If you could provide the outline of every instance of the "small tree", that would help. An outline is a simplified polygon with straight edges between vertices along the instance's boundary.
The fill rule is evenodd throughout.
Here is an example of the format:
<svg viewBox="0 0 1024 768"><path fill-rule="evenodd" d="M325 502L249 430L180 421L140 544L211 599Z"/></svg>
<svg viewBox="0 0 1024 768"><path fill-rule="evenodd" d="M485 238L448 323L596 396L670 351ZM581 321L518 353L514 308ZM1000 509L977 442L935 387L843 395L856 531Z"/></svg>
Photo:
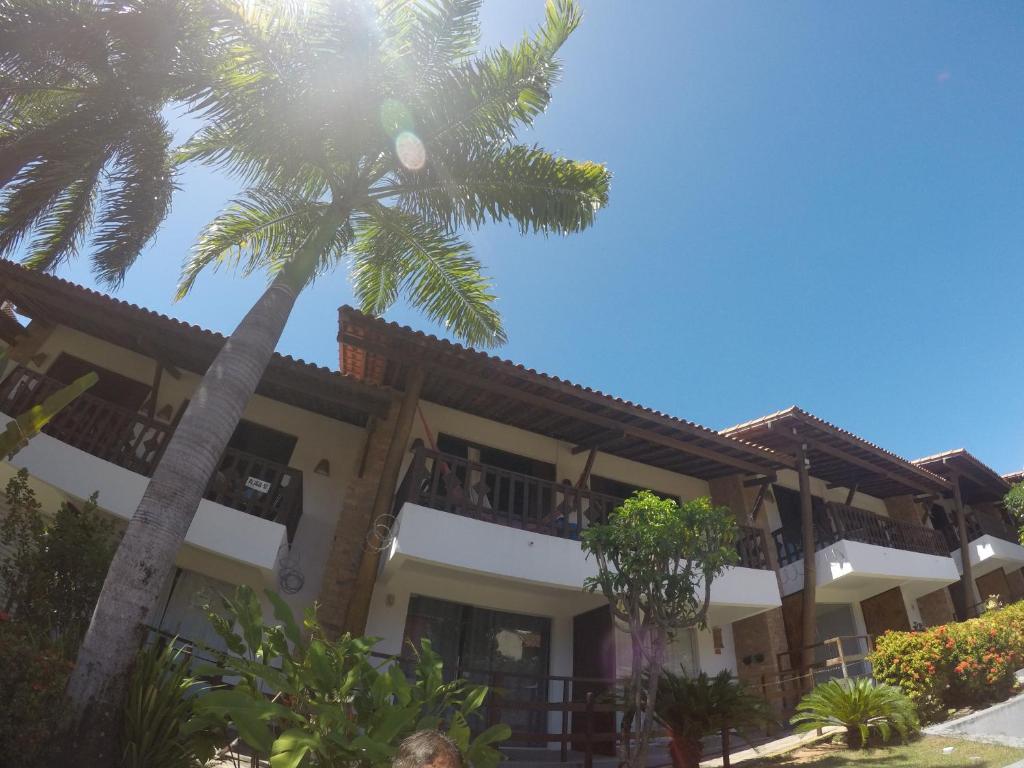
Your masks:
<svg viewBox="0 0 1024 768"><path fill-rule="evenodd" d="M1018 525L1020 541L1024 545L1024 482L1019 482L1013 486L1005 496L1003 501L1005 509L1008 511Z"/></svg>
<svg viewBox="0 0 1024 768"><path fill-rule="evenodd" d="M7 557L0 558L0 606L5 613L13 613L17 621L30 625L60 646L66 656L73 658L87 627L109 565L119 539L114 523L97 510L95 495L81 507L64 503L51 518L45 514L28 482L28 473L23 469L9 480L4 492L6 514L0 522L0 541L8 551Z"/></svg>
<svg viewBox="0 0 1024 768"><path fill-rule="evenodd" d="M735 549L737 526L728 508L716 507L705 497L679 504L673 499L662 499L648 491L638 491L613 512L607 524L589 526L582 534L583 549L597 558L598 575L587 579L584 588L591 592L601 592L608 600L614 617L631 637L632 661L626 697L637 732L635 751L624 738L622 760L634 768L644 767L654 719L655 701L668 644L678 632L692 628L705 628L712 580L739 559ZM628 717L622 728L630 727Z"/></svg>

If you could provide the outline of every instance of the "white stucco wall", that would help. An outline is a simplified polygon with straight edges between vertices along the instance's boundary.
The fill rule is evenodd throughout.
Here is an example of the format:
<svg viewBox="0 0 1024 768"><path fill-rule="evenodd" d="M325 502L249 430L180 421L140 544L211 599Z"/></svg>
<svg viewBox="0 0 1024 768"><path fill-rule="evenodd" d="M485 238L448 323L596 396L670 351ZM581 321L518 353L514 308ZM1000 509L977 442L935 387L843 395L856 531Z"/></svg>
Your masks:
<svg viewBox="0 0 1024 768"><path fill-rule="evenodd" d="M365 440L364 429L257 395L246 406L242 418L295 436L297 440L289 465L303 472L303 512L290 553L305 581L301 591L285 597L298 611L313 603L319 591L337 520L342 507L345 486L354 471ZM42 344L39 351L47 356L40 367L29 363L29 367L44 373L62 351L149 386L153 383L156 362L152 359L63 326L58 326ZM242 529L261 530L261 523L283 530L282 526L204 501L203 505L216 507L220 511L202 524L203 535L219 541L210 551L227 546L243 551L250 548L245 540L231 544ZM169 404L175 414L186 399L190 398L201 378L198 373L183 371L177 379L165 370L162 377L156 411ZM117 480L102 490L101 505L109 504L119 510L129 506L134 511L135 483ZM115 476L116 466L100 461L106 469L87 472L82 487L89 485L90 477L97 479ZM187 565L209 571L217 578L225 576L212 566L206 568L196 553ZM314 470L321 459L328 459L331 477L316 474ZM242 526L234 515L241 515Z"/></svg>

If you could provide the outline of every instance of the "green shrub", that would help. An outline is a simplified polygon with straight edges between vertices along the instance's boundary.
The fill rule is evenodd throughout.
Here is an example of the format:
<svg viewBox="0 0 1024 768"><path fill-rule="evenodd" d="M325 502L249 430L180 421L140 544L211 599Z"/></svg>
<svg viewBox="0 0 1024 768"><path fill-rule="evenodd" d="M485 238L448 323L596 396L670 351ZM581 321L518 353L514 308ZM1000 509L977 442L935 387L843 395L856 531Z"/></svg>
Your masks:
<svg viewBox="0 0 1024 768"><path fill-rule="evenodd" d="M729 671L723 671L712 678L702 671L695 677L690 676L683 670L679 675L665 670L659 680L655 708L655 719L671 732L674 765L686 768L697 768L703 753L702 738L733 727L749 741L748 730L764 726L774 721L766 702L733 678Z"/></svg>
<svg viewBox="0 0 1024 768"><path fill-rule="evenodd" d="M894 732L898 733L904 742L920 727L913 702L898 687L882 684L877 684L869 678L855 678L847 680L833 680L818 686L804 697L796 707L797 713L790 719L798 733L831 726L845 727L847 745L852 748L859 748L868 744L873 735L877 734L883 742L888 742Z"/></svg>
<svg viewBox="0 0 1024 768"><path fill-rule="evenodd" d="M57 727L62 695L73 664L63 656L60 648L28 624L11 620L8 614L0 612L0 690L4 700L0 708L0 743L7 757L16 755L18 768L32 768L51 764L46 757Z"/></svg>
<svg viewBox="0 0 1024 768"><path fill-rule="evenodd" d="M444 681L442 660L426 640L419 651L412 681L393 659L373 658L373 640L344 635L336 640L328 638L310 610L301 631L289 607L274 593L267 591L277 624L264 626L259 598L247 587L238 588L233 598L224 598L224 617L211 612L211 620L231 653L219 668L198 668L195 672L238 681L233 689L214 689L195 699L196 724L214 728L234 727L242 741L255 752L269 757L272 768L357 765L367 768L388 767L401 739L420 729L443 730L462 750L467 764L479 768L495 768L501 757L494 745L512 735L508 725L495 725L471 736L470 722L478 716L489 689L460 680Z"/></svg>
<svg viewBox="0 0 1024 768"><path fill-rule="evenodd" d="M1024 665L1024 604L1019 603L988 612L981 617L917 632L887 632L878 639L870 659L875 680L900 687L917 705L921 719L937 720L946 710L969 706L977 706L1007 698L1012 693L1015 683L1014 671Z"/></svg>
<svg viewBox="0 0 1024 768"><path fill-rule="evenodd" d="M873 676L878 682L899 687L915 705L921 720L928 722L940 719L947 708L946 702L953 667L947 663L948 650L940 634L934 631L888 632L877 638L874 651L870 658Z"/></svg>
<svg viewBox="0 0 1024 768"><path fill-rule="evenodd" d="M120 538L111 519L98 510L95 496L81 505L63 504L50 515L45 514L28 482L28 474L23 468L8 481L4 491L6 514L0 522L0 542L9 552L0 559L0 591L3 595L1 609L14 615L19 623L30 623L37 632L58 642L69 659L74 657L87 628L110 563Z"/></svg>

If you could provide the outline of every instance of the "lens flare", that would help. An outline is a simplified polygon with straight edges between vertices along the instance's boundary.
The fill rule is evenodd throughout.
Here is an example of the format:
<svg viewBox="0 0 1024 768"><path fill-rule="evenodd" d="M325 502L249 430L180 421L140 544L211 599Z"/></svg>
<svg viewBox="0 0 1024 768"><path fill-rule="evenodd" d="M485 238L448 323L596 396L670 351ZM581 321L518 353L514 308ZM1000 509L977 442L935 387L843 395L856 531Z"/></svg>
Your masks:
<svg viewBox="0 0 1024 768"><path fill-rule="evenodd" d="M413 133L409 131L404 131L395 138L395 150L399 160L406 169L415 171L423 168L426 161L426 150L422 141Z"/></svg>

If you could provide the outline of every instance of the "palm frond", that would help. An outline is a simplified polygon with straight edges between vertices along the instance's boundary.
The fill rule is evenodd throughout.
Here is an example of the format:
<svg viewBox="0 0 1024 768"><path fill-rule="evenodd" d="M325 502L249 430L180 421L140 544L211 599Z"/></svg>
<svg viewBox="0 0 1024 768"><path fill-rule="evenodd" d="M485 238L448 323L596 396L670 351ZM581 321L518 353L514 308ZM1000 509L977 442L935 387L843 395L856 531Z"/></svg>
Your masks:
<svg viewBox="0 0 1024 768"><path fill-rule="evenodd" d="M555 55L581 21L579 9L572 0L559 0L547 4L545 24L531 37L527 37L511 49L499 47L445 73L417 105L417 116L422 124L420 132L428 147L433 143L445 142L451 146L486 144L510 140L518 127L531 125L535 117L543 112L550 102L551 90L560 73L560 65Z"/></svg>
<svg viewBox="0 0 1024 768"><path fill-rule="evenodd" d="M471 345L493 346L505 343L506 335L499 316L493 306L495 300L490 283L482 274L480 265L468 245L447 231L436 227L415 216L379 205L370 205L366 216L357 222L352 255L353 262L352 277L356 296L367 311L380 315L400 293L430 319L442 324Z"/></svg>
<svg viewBox="0 0 1024 768"><path fill-rule="evenodd" d="M246 260L241 269L244 276L262 268L271 272L291 257L310 232L318 215L323 210L323 205L275 191L255 189L248 191L234 201L205 227L183 268L177 291L177 298L183 298L191 289L200 273L208 267L237 269Z"/></svg>
<svg viewBox="0 0 1024 768"><path fill-rule="evenodd" d="M35 237L23 262L26 266L50 272L69 257L76 254L92 222L93 208L98 191L100 174L106 158L101 155L75 180L62 191L59 197L36 227Z"/></svg>
<svg viewBox="0 0 1024 768"><path fill-rule="evenodd" d="M115 286L122 282L126 273L144 247L154 235L168 213L174 188L174 171L170 162L171 135L162 116L152 114L142 118L138 126L132 129L116 152L113 169L108 178L109 188L105 191L103 204L98 217L99 222L93 240L95 248L92 257L93 271L99 281Z"/></svg>
<svg viewBox="0 0 1024 768"><path fill-rule="evenodd" d="M12 183L7 186L0 204L0 256L8 254L19 244L58 199L65 188L74 183L77 174L74 166L59 159L44 159L29 165L19 173Z"/></svg>
<svg viewBox="0 0 1024 768"><path fill-rule="evenodd" d="M432 157L424 169L414 173L400 169L396 171L394 184L384 185L374 193L383 198L394 196L400 207L446 227L478 226L487 221L515 221L521 232L569 233L582 231L593 223L597 212L607 204L611 174L604 165L591 162L581 162L555 156L536 146L514 146L473 154L461 153L442 158Z"/></svg>
<svg viewBox="0 0 1024 768"><path fill-rule="evenodd" d="M410 74L420 78L429 78L461 62L474 54L479 44L480 30L480 0L423 0L408 5L413 18L409 27L410 51L414 69Z"/></svg>

